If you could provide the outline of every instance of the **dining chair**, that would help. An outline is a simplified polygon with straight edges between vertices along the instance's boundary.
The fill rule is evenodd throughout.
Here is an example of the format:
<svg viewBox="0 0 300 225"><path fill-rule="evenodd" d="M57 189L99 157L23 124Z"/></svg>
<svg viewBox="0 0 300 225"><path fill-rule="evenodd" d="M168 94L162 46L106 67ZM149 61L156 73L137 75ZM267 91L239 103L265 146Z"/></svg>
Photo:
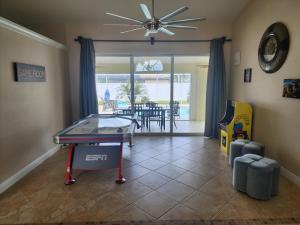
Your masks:
<svg viewBox="0 0 300 225"><path fill-rule="evenodd" d="M144 106L149 107L158 107L158 103L154 102L148 102L144 104L146 105Z"/></svg>
<svg viewBox="0 0 300 225"><path fill-rule="evenodd" d="M148 124L146 120L147 119L145 113L146 115L145 110L145 104L143 103L135 103L134 106L134 111L138 116L138 120L142 121L141 122L141 128L142 126L141 133L143 129L144 126L145 128L145 125L148 129Z"/></svg>
<svg viewBox="0 0 300 225"><path fill-rule="evenodd" d="M180 105L179 101L173 101L173 123L176 128L177 128L176 121L176 117L179 117L180 119ZM170 104L170 109L167 110L167 117L170 118L171 116L171 106Z"/></svg>
<svg viewBox="0 0 300 225"><path fill-rule="evenodd" d="M165 109L164 109L161 107L150 107L147 114L147 119L149 131L151 130L151 122L156 121L159 126L162 132L162 129L166 130L165 129Z"/></svg>

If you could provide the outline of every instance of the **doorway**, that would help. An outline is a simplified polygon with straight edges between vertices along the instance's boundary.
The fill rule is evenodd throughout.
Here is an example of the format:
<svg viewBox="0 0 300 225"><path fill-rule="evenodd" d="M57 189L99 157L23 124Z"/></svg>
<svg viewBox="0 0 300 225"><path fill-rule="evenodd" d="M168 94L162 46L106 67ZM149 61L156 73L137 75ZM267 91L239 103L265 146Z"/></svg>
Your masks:
<svg viewBox="0 0 300 225"><path fill-rule="evenodd" d="M96 56L96 85L98 100L98 108L100 114L128 113L133 112L137 113L142 127L141 134L168 134L185 135L202 134L204 130L206 87L208 63L209 56Z"/></svg>

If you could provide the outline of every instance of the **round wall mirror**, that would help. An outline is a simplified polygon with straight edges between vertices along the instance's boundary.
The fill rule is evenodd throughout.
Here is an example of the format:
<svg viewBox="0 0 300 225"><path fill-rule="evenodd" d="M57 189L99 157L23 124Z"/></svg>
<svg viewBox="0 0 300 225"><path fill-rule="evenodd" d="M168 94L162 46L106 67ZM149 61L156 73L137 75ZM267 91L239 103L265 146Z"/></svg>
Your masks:
<svg viewBox="0 0 300 225"><path fill-rule="evenodd" d="M278 48L278 46L277 41L275 37L271 36L266 42L263 51L264 49L263 55L264 59L266 62L270 62L275 58Z"/></svg>
<svg viewBox="0 0 300 225"><path fill-rule="evenodd" d="M280 69L286 59L288 53L289 45L289 34L287 29L285 25L281 23L274 23L266 30L260 42L258 54L259 62L260 66L262 70L268 73L273 73Z"/></svg>

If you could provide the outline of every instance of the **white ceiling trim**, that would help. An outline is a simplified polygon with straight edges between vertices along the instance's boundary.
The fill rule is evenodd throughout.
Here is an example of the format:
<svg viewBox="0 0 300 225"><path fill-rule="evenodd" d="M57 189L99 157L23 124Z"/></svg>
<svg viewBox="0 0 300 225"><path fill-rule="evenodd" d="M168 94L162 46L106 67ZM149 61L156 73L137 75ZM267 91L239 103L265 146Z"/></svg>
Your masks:
<svg viewBox="0 0 300 225"><path fill-rule="evenodd" d="M2 17L0 17L0 27L4 28L22 35L28 37L32 39L40 42L49 46L61 49L66 49L66 46L47 37L33 31L29 29L19 25L13 22Z"/></svg>

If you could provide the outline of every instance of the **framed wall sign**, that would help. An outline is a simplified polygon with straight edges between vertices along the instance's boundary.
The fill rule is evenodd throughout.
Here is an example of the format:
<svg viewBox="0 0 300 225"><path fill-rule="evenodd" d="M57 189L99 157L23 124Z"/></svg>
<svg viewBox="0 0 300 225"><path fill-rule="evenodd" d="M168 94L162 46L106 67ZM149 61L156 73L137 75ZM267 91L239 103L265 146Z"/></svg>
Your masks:
<svg viewBox="0 0 300 225"><path fill-rule="evenodd" d="M45 82L46 80L45 67L43 66L33 65L21 63L14 63L15 75L15 81L20 82Z"/></svg>

